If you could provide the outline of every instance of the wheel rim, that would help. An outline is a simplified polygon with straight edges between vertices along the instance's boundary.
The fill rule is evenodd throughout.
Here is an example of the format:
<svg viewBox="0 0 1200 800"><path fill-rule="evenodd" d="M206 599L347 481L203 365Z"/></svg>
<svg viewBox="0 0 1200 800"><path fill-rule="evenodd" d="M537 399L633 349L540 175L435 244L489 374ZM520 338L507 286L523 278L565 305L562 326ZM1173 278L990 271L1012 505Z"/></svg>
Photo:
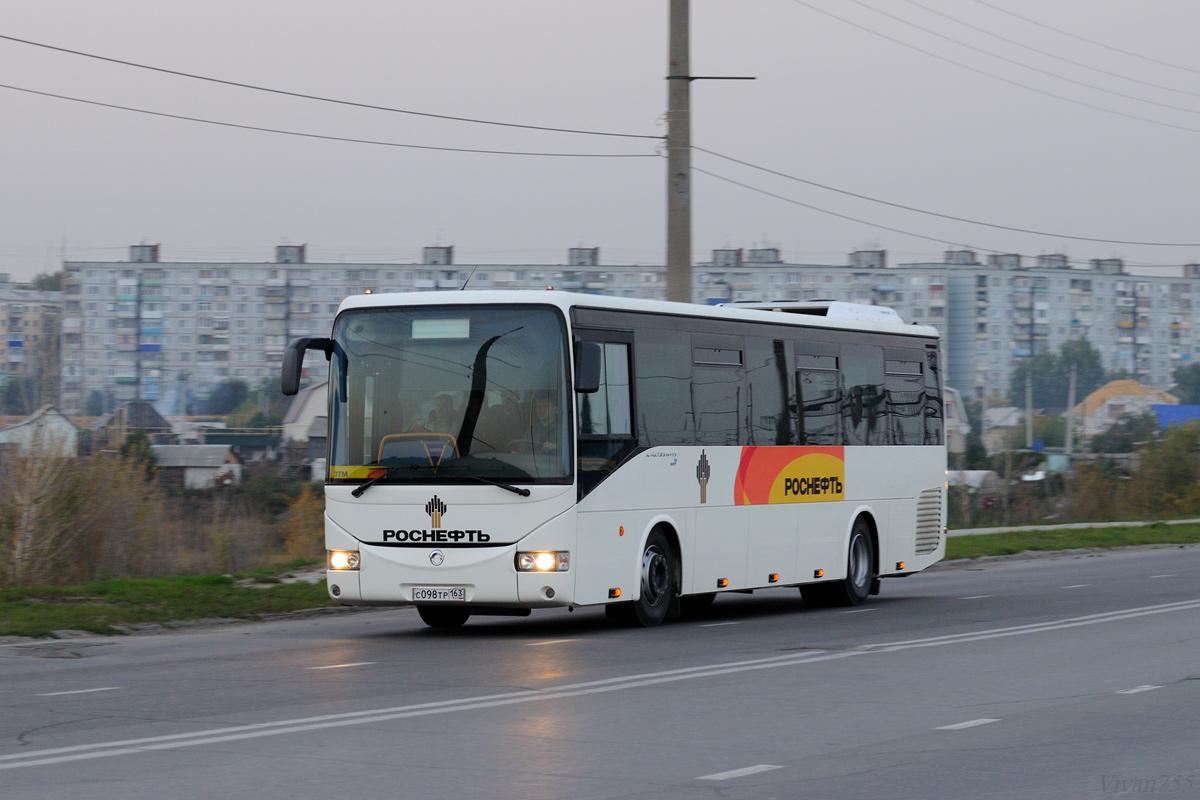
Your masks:
<svg viewBox="0 0 1200 800"><path fill-rule="evenodd" d="M854 537L850 550L850 558L849 571L852 582L855 586L865 586L868 580L871 564L868 542L865 535L859 534Z"/></svg>
<svg viewBox="0 0 1200 800"><path fill-rule="evenodd" d="M653 546L646 549L643 556L642 569L642 595L643 601L650 605L657 605L667 594L669 590L669 566L665 556L657 547Z"/></svg>

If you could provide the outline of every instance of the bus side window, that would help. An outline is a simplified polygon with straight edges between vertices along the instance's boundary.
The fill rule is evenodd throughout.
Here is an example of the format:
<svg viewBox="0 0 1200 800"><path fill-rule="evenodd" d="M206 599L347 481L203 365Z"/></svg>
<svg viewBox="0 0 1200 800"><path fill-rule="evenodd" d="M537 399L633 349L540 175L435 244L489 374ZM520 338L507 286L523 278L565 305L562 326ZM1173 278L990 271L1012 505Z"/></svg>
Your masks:
<svg viewBox="0 0 1200 800"><path fill-rule="evenodd" d="M921 362L910 357L904 360L886 360L885 392L888 427L887 443L898 445L919 445L925 443L925 388ZM918 351L916 357L921 357Z"/></svg>
<svg viewBox="0 0 1200 800"><path fill-rule="evenodd" d="M838 368L838 358L834 356L796 355L797 432L797 444L810 446L843 444L840 429L842 399Z"/></svg>
<svg viewBox="0 0 1200 800"><path fill-rule="evenodd" d="M872 445L884 443L884 368L882 347L868 345L842 345L840 362L845 389L842 404L843 431L846 445Z"/></svg>
<svg viewBox="0 0 1200 800"><path fill-rule="evenodd" d="M937 349L927 348L925 355L926 359L925 380L925 444L940 445L944 443L944 412L942 406L941 384Z"/></svg>

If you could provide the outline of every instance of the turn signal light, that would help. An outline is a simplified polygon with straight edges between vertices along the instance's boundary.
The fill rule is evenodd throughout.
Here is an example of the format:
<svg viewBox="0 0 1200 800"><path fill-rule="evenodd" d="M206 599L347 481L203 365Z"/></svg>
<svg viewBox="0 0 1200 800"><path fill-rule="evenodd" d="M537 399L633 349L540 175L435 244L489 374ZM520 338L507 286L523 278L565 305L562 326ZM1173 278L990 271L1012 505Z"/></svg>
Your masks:
<svg viewBox="0 0 1200 800"><path fill-rule="evenodd" d="M825 571L822 569L815 569L814 572L814 578L820 578L824 577Z"/></svg>
<svg viewBox="0 0 1200 800"><path fill-rule="evenodd" d="M608 595L610 599L620 598L622 592L620 588L610 588Z"/></svg>
<svg viewBox="0 0 1200 800"><path fill-rule="evenodd" d="M717 588L726 588L730 581L726 578L719 578L717 581Z"/></svg>
<svg viewBox="0 0 1200 800"><path fill-rule="evenodd" d="M769 575L769 583L775 583L779 581L779 573L773 573Z"/></svg>
<svg viewBox="0 0 1200 800"><path fill-rule="evenodd" d="M906 565L906 562L900 561L896 563L896 568L897 570L901 570L905 569Z"/></svg>

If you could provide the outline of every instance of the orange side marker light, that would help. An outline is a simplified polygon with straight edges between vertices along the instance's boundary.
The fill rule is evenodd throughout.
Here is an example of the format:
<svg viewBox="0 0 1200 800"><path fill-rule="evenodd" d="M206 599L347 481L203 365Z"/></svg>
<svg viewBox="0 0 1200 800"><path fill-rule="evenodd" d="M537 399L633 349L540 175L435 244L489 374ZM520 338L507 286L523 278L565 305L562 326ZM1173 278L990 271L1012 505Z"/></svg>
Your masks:
<svg viewBox="0 0 1200 800"><path fill-rule="evenodd" d="M897 570L901 570L905 569L906 565L906 562L900 561L896 563L896 568Z"/></svg>
<svg viewBox="0 0 1200 800"><path fill-rule="evenodd" d="M825 572L823 569L815 569L814 572L814 578L821 578L824 576Z"/></svg>
<svg viewBox="0 0 1200 800"><path fill-rule="evenodd" d="M726 588L730 581L726 578L719 578L717 581L717 588Z"/></svg>
<svg viewBox="0 0 1200 800"><path fill-rule="evenodd" d="M779 581L779 573L770 573L769 576L769 583L775 583Z"/></svg>
<svg viewBox="0 0 1200 800"><path fill-rule="evenodd" d="M619 598L621 595L621 588L611 588L609 591L609 599L615 598Z"/></svg>

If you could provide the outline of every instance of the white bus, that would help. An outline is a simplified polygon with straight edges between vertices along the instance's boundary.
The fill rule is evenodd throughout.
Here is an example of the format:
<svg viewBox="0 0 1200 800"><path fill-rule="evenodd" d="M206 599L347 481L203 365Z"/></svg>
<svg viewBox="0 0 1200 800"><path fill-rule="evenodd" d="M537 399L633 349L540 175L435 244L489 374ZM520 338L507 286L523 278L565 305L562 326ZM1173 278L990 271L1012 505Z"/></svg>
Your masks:
<svg viewBox="0 0 1200 800"><path fill-rule="evenodd" d="M473 615L526 615L534 608L604 606L610 616L644 626L705 607L718 593L797 585L806 604L858 604L879 591L880 578L910 575L944 557L945 455L937 331L867 307L836 303L802 307L711 307L545 291L459 292L351 296L342 303L331 338L299 338L284 353L283 393L296 393L306 349L320 349L330 360L326 535L329 595L346 605L413 605L431 627L457 627Z"/></svg>

